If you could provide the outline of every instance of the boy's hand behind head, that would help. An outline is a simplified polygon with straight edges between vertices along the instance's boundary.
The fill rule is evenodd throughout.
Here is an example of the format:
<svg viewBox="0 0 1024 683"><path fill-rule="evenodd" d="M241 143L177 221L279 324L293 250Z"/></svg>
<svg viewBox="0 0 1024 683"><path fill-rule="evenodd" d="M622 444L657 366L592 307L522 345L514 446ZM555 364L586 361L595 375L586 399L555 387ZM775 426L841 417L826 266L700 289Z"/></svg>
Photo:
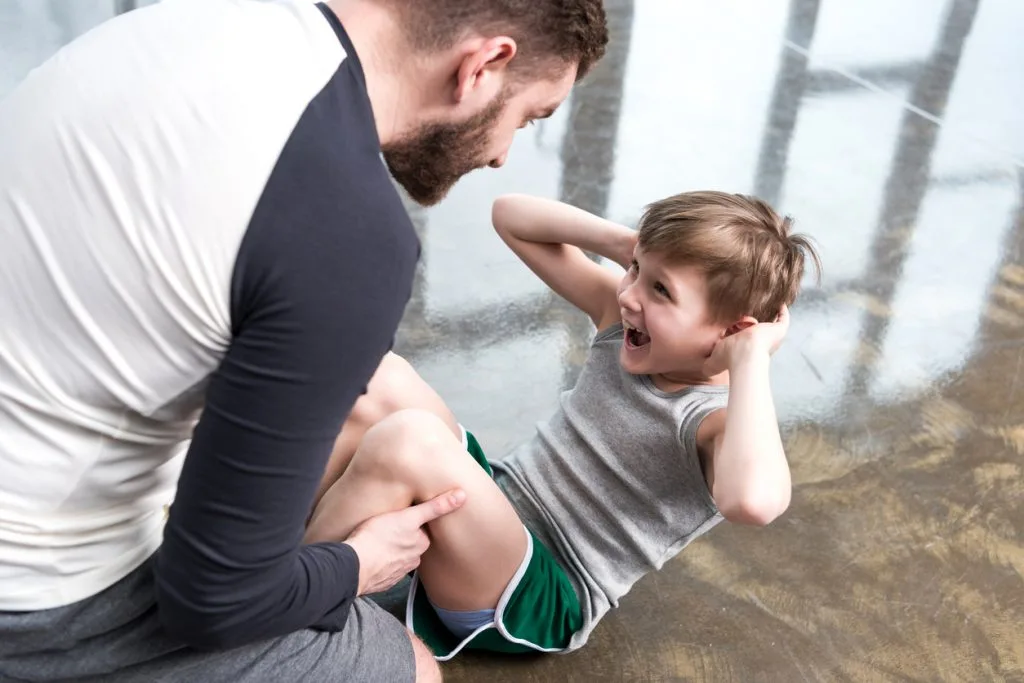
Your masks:
<svg viewBox="0 0 1024 683"><path fill-rule="evenodd" d="M705 362L704 370L708 376L714 376L726 370L732 370L736 364L760 356L766 358L778 349L789 329L790 317L788 306L784 305L775 321L766 323L758 323L750 318L746 318L729 330L725 336L717 342L711 354Z"/></svg>
<svg viewBox="0 0 1024 683"><path fill-rule="evenodd" d="M623 232L619 247L619 252L615 259L622 267L628 269L634 258L634 254L637 244L638 232L631 230L627 232Z"/></svg>

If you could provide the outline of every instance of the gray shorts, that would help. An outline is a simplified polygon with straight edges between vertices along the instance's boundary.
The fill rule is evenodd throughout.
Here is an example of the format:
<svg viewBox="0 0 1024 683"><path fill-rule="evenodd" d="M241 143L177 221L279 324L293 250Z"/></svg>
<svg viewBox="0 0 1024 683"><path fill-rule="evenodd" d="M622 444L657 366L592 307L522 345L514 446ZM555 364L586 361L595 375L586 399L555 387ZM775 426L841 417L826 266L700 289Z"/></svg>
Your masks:
<svg viewBox="0 0 1024 683"><path fill-rule="evenodd" d="M78 681L96 683L221 683L307 682L395 683L415 681L415 662L409 634L398 620L367 599L359 599L353 606L344 630L338 634L307 630L229 650L210 652L194 650L168 638L159 626L150 560L102 593L69 606L33 612L0 612L0 681Z"/></svg>

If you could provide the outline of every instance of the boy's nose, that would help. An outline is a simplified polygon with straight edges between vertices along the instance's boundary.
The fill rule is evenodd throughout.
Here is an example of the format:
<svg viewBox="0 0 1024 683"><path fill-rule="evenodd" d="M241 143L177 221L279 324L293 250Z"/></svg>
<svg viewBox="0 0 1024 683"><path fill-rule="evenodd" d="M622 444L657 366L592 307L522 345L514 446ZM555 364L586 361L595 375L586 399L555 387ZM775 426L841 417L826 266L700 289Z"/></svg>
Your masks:
<svg viewBox="0 0 1024 683"><path fill-rule="evenodd" d="M639 309L638 302L634 292L634 284L628 284L619 292L618 299L619 307L634 311Z"/></svg>

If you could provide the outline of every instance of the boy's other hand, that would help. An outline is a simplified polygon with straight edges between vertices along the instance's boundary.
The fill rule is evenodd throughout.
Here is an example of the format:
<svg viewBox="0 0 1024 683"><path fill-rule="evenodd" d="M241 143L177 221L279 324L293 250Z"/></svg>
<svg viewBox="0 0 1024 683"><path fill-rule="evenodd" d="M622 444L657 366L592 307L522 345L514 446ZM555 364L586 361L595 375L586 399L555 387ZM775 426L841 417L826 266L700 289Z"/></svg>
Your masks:
<svg viewBox="0 0 1024 683"><path fill-rule="evenodd" d="M726 370L733 370L736 364L750 358L760 356L767 357L773 354L779 347L787 334L790 323L790 314L787 306L783 306L777 318L774 322L752 324L740 331L722 338L715 346L711 354L705 362L705 372L710 376L716 375Z"/></svg>
<svg viewBox="0 0 1024 683"><path fill-rule="evenodd" d="M774 354L781 345L789 329L790 323L790 315L788 307L784 304L776 320L770 323L761 323L753 327L752 333L763 343L768 344L768 354Z"/></svg>
<svg viewBox="0 0 1024 683"><path fill-rule="evenodd" d="M447 492L423 503L404 509L379 515L368 520L355 529L345 542L353 548L359 558L359 596L381 592L392 587L407 574L419 566L421 556L429 546L429 539L423 528L427 523L461 508L465 501L465 493L460 490Z"/></svg>

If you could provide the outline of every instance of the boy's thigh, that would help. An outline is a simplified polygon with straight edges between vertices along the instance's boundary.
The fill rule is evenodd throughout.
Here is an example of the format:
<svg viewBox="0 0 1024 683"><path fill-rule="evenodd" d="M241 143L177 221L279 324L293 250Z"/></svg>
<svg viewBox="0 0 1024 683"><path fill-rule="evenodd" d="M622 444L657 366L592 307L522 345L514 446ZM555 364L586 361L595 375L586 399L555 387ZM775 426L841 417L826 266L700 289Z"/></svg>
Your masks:
<svg viewBox="0 0 1024 683"><path fill-rule="evenodd" d="M582 611L574 588L562 567L543 543L524 527L511 504L493 480L493 471L479 443L468 431L462 440L465 453L474 463L478 476L483 475L489 483L475 499L511 509L515 520L493 509L466 521L467 528L447 527L450 537L442 537L431 527L434 544L424 559L407 600L407 625L415 630L442 660L448 659L468 644L468 648L510 653L564 650L583 622ZM424 592L437 607L462 611L496 608L494 626L462 641L448 630L426 598ZM438 585L448 588L455 597L465 594L468 584L478 577L466 577L465 571L481 571L480 581L488 581L497 594L490 602L460 605L447 602L437 591ZM462 558L446 557L441 562L429 553L464 553ZM504 558L499 565L494 558ZM425 591L418 589L420 580ZM467 503L475 497L470 493Z"/></svg>
<svg viewBox="0 0 1024 683"><path fill-rule="evenodd" d="M488 609L493 607L525 557L527 546L523 525L518 515L502 492L482 470L478 470L457 483L466 491L466 501L462 508L429 524L430 546L422 558L419 573L429 595L438 606L458 610Z"/></svg>
<svg viewBox="0 0 1024 683"><path fill-rule="evenodd" d="M420 579L435 604L448 609L469 610L493 608L526 555L528 542L518 513L492 478L490 469L481 451L476 452L465 443L459 444L457 439L451 439L452 445L447 458L434 458L431 463L441 477L445 468L451 468L451 482L438 485L439 493L455 484L466 491L466 502L460 509L429 524L431 546L423 556L419 571ZM473 439L472 446L479 448Z"/></svg>

